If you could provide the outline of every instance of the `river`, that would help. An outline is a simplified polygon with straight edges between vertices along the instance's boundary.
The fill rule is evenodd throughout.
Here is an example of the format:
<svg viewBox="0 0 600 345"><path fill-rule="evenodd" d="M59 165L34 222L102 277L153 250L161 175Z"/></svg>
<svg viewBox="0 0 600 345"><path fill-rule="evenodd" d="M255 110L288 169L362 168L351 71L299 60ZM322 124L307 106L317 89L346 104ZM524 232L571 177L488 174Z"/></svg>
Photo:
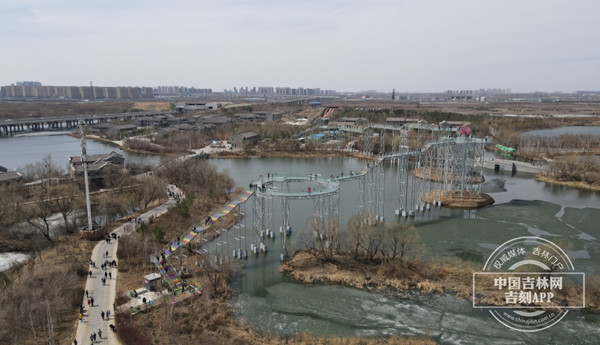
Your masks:
<svg viewBox="0 0 600 345"><path fill-rule="evenodd" d="M53 161L57 166L62 167L66 170L69 156L81 156L80 139L66 135L66 132L42 132L11 137L0 137L0 166L4 166L9 170L23 171L26 164L34 163L42 160L45 156L50 155ZM127 164L135 163L144 165L149 164L154 165L158 164L160 160L159 156L134 153L121 150L118 146L108 143L91 140L86 140L88 155L110 153L112 150L123 155Z"/></svg>
<svg viewBox="0 0 600 345"><path fill-rule="evenodd" d="M233 287L236 292L232 304L235 315L261 331L275 332L285 337L302 331L322 335L352 336L426 335L443 344L537 344L560 343L595 344L600 336L599 316L572 311L559 323L546 331L534 333L513 332L498 323L488 312L473 308L471 302L444 295L415 295L406 299L338 286L298 284L279 273L280 236L277 230L276 239L267 241L270 253L242 261L244 269L234 277ZM600 230L596 222L600 217L600 193L581 191L534 181L527 175L511 175L485 171L486 181L484 188L497 201L494 206L474 211L466 211L435 207L408 220L398 220L395 215L395 183L392 178L395 167L386 165L385 196L385 216L388 221L415 222L420 242L425 248L424 257L442 260L460 258L483 266L483 261L498 245L517 236L534 235L558 242L564 247L577 270L597 274L600 266ZM359 171L367 162L356 159L328 158L264 158L255 159L211 160L220 170L227 170L238 185L245 187L262 174L322 174L326 176ZM33 162L48 153L66 165L66 156L78 154L78 139L62 136L42 136L36 138L0 138L0 165L15 168ZM312 201L291 201L292 248L301 247L306 221L313 209ZM340 220L343 225L357 210L358 182L343 182L340 194ZM275 201L273 229L277 229L281 221L281 204ZM251 211L248 207L246 238L253 239ZM111 145L89 141L88 147L99 145L99 153L114 149ZM228 231L224 235L227 243L236 244L235 233ZM5 151L14 149L22 154L11 158ZM58 151L53 145L65 146Z"/></svg>
<svg viewBox="0 0 600 345"><path fill-rule="evenodd" d="M600 136L600 126L567 126L563 127L549 129L543 129L528 131L522 133L526 135L537 136L559 136L564 134L587 135L596 135Z"/></svg>

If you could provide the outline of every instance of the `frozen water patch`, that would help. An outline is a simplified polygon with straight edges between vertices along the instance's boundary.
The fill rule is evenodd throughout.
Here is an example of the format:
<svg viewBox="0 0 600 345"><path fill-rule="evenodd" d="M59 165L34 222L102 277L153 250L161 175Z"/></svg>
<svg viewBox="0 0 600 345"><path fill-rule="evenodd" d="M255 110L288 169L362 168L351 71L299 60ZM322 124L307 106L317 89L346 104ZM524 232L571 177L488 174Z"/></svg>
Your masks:
<svg viewBox="0 0 600 345"><path fill-rule="evenodd" d="M481 242L477 244L482 248L488 249L492 250L492 251L497 249L499 245L500 244L486 243Z"/></svg>
<svg viewBox="0 0 600 345"><path fill-rule="evenodd" d="M562 220L562 218L565 212L566 207L565 206L561 206L561 209L554 215L557 219Z"/></svg>
<svg viewBox="0 0 600 345"><path fill-rule="evenodd" d="M26 260L30 257L29 256L28 254L20 253L14 253L11 252L7 253L0 253L0 272L3 271L7 270L15 264Z"/></svg>
<svg viewBox="0 0 600 345"><path fill-rule="evenodd" d="M519 223L519 225L521 225L527 228L528 232L534 235L539 237L543 236L554 237L563 237L562 235L554 234L543 230L536 227L529 226L528 224L523 223Z"/></svg>
<svg viewBox="0 0 600 345"><path fill-rule="evenodd" d="M575 251L567 251L567 254L569 258L574 259L589 259L592 257L591 256L588 251L584 250L579 250Z"/></svg>
<svg viewBox="0 0 600 345"><path fill-rule="evenodd" d="M579 231L581 232L577 235L579 239L584 240L593 241L597 240L597 238L582 231Z"/></svg>

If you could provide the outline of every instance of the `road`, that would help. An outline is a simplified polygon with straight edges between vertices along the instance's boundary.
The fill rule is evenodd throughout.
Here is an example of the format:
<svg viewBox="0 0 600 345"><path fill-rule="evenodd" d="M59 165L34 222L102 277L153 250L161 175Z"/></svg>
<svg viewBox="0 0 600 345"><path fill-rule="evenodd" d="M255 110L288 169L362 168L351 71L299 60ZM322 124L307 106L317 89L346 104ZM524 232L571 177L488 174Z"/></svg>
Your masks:
<svg viewBox="0 0 600 345"><path fill-rule="evenodd" d="M89 299L94 298L94 306L88 306L88 297L84 295L82 304L85 308L84 318L78 323L76 335L77 344L88 344L92 343L89 336L95 332L97 336L95 344L111 344L120 345L121 343L114 332L111 331L109 325L115 324L114 319L115 310L113 305L116 295L116 281L118 272L117 268L113 268L107 267L105 270L100 267L106 261L116 260L118 266L117 253L118 240L112 239L109 243L104 240L100 241L95 247L92 254L91 260L95 262L96 267L89 266L93 276L88 277L85 288L89 295ZM167 212L169 208L176 204L176 199L170 197L168 201L140 216L142 222L146 222L152 217L157 217ZM120 226L112 232L119 236L132 231L136 228L136 224L132 222ZM174 186L169 184L168 189L177 193L182 193ZM101 279L105 277L105 273L111 275L104 284ZM110 311L110 317L106 318L106 311ZM102 338L99 337L99 329L102 333ZM101 314L103 311L105 314L104 319Z"/></svg>

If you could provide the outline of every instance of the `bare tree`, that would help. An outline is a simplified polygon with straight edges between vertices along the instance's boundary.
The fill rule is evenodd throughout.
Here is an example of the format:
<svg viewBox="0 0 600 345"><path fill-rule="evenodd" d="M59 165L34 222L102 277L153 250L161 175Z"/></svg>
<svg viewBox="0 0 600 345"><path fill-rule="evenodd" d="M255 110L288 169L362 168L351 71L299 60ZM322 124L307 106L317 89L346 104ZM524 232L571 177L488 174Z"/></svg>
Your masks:
<svg viewBox="0 0 600 345"><path fill-rule="evenodd" d="M53 161L51 155L49 154L44 156L41 161L37 161L31 164L26 164L24 172L24 177L26 181L43 180L59 177L64 175L64 170Z"/></svg>
<svg viewBox="0 0 600 345"><path fill-rule="evenodd" d="M31 227L39 231L48 241L53 242L51 238L51 216L54 212L54 205L51 199L48 183L41 182L31 188L31 201L25 204L21 205L24 216L25 214L26 221Z"/></svg>
<svg viewBox="0 0 600 345"><path fill-rule="evenodd" d="M234 185L233 180L225 173L220 173L214 165L212 165L205 160L197 160L191 159L186 161L176 160L172 160L164 164L164 169L160 169L159 174L166 180L184 189L189 197L193 197L200 195L206 195L210 198L219 199L225 197L230 190Z"/></svg>
<svg viewBox="0 0 600 345"><path fill-rule="evenodd" d="M124 192L124 198L126 201L126 207L131 210L137 207L141 208L141 204L144 196L144 192L143 187L141 183L130 186Z"/></svg>
<svg viewBox="0 0 600 345"><path fill-rule="evenodd" d="M346 244L348 249L356 260L360 256L364 256L371 261L377 258L381 258L385 260L392 260L398 258L403 258L407 256L418 252L418 237L415 227L410 224L389 223L381 224L372 224L364 213L350 218L348 222L348 235L346 238Z"/></svg>
<svg viewBox="0 0 600 345"><path fill-rule="evenodd" d="M365 236L361 246L368 260L373 260L377 255L381 246L383 245L384 239L384 226L378 225L379 224L371 226L366 227L365 232Z"/></svg>
<svg viewBox="0 0 600 345"><path fill-rule="evenodd" d="M228 283L231 276L231 268L228 262L219 262L219 260L213 261L209 259L203 259L203 273L212 288L213 296L218 296L222 294L224 290Z"/></svg>
<svg viewBox="0 0 600 345"><path fill-rule="evenodd" d="M73 183L72 184L59 186L52 191L51 196L52 199L56 208L62 215L65 227L66 233L73 233L76 228L76 223L71 216L77 207L81 206L80 197L81 192Z"/></svg>
<svg viewBox="0 0 600 345"><path fill-rule="evenodd" d="M312 237L304 240L305 247L312 249L312 253L318 260L323 262L332 261L334 258L334 254L339 251L340 247L339 232L339 224L336 217L332 217L324 219L314 214L307 222L307 228L311 229L312 233Z"/></svg>
<svg viewBox="0 0 600 345"><path fill-rule="evenodd" d="M142 208L146 209L150 203L158 199L165 194L165 183L164 183L156 178L152 177L145 177L142 182L142 197L140 200L142 204Z"/></svg>
<svg viewBox="0 0 600 345"><path fill-rule="evenodd" d="M18 212L22 197L22 193L20 193L16 190L16 186L12 185L6 186L0 186L0 229L2 229L21 220L20 213Z"/></svg>
<svg viewBox="0 0 600 345"><path fill-rule="evenodd" d="M120 213L124 212L123 202L119 199L121 199L119 194L113 191L108 192L104 193L98 198L100 213L107 217L107 223L111 223L114 218Z"/></svg>
<svg viewBox="0 0 600 345"><path fill-rule="evenodd" d="M27 222L33 228L38 230L46 239L52 242L51 235L51 229L50 218L54 211L54 204L52 200L51 189L53 183L51 179L62 175L62 169L53 162L50 155L46 155L42 160L26 166L26 174L32 179L38 179L30 188L31 201L21 207Z"/></svg>
<svg viewBox="0 0 600 345"><path fill-rule="evenodd" d="M351 217L348 221L348 237L346 237L348 249L351 250L352 254L355 259L358 258L360 248L362 244L365 239L366 233L366 221L367 217L363 214L359 214Z"/></svg>
<svg viewBox="0 0 600 345"><path fill-rule="evenodd" d="M414 226L415 225L410 224L386 223L384 231L384 242L382 252L384 258L392 260L398 257L401 259L414 252L417 247L418 235Z"/></svg>

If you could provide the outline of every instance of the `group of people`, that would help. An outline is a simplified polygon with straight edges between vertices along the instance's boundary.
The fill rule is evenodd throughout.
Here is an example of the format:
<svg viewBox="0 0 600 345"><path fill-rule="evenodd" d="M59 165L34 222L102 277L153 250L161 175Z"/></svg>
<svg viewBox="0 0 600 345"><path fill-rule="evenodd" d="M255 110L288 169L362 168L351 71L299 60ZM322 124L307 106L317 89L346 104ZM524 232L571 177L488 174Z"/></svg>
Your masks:
<svg viewBox="0 0 600 345"><path fill-rule="evenodd" d="M90 339L92 343L96 342L97 336L97 335L94 331L94 333L90 334ZM102 339L102 333L101 329L98 329L98 337L101 339Z"/></svg>
<svg viewBox="0 0 600 345"><path fill-rule="evenodd" d="M173 198L177 201L179 201L184 198L184 192L179 190L174 186L169 185L167 188L169 197L172 198Z"/></svg>
<svg viewBox="0 0 600 345"><path fill-rule="evenodd" d="M108 269L117 267L117 263L116 260L107 260L110 256L108 250L102 253L105 260L100 266L101 269L105 271L103 277L99 276L104 286L106 283L107 279L112 279L112 272ZM102 330L101 327L98 331L90 334L90 342L95 343L99 338L102 339ZM89 290L85 290L85 295L87 299L87 303L89 307L93 307L95 302L94 299ZM103 237L107 244L111 244L111 240L119 239L119 236L114 233L111 233ZM100 313L102 320L110 320L111 313L110 309L105 311L103 309ZM89 274L90 278L92 277L93 269L97 268L96 266L96 262L90 259L89 262L90 267ZM85 310L83 303L80 307L79 319L82 323ZM108 325L112 331L116 332L116 327L112 324ZM77 340L74 340L73 344L77 345ZM116 306L113 302L113 308Z"/></svg>
<svg viewBox="0 0 600 345"><path fill-rule="evenodd" d="M101 269L105 271L104 277L100 277L104 286L107 279L112 279L112 272L105 272L110 268L116 268L117 264L116 260L108 261L107 259L101 266ZM169 189L169 196L178 200L184 198L184 193L174 187ZM98 338L102 339L102 330L98 328L98 331L90 334L90 342L95 343ZM117 240L121 237L114 232L105 236L104 239L108 245L113 240ZM99 312L103 320L110 320L111 311L109 310ZM88 306L94 306L94 298L90 296L90 292L85 290ZM91 259L89 260L90 268L89 273L90 279L92 276L92 268L96 268L96 263ZM83 323L83 319L85 310L84 305L80 306L79 320ZM140 223L142 222L141 217L130 219L130 221ZM116 328L114 324L109 324L109 328L114 332L116 332ZM107 251L103 253L103 258L109 258L109 252ZM163 264L166 258L164 253L161 253ZM137 297L137 291L133 290L135 297ZM74 340L72 344L77 345L77 340ZM116 306L113 302L113 308ZM144 303L146 302L144 297Z"/></svg>
<svg viewBox="0 0 600 345"><path fill-rule="evenodd" d="M111 243L111 239L115 239L115 240L120 238L120 236L119 236L114 233L110 233L105 236L105 239L106 243L110 244Z"/></svg>
<svg viewBox="0 0 600 345"><path fill-rule="evenodd" d="M106 260L101 266L102 270L106 270L108 268L116 268L117 266L117 262L114 260L110 261Z"/></svg>
<svg viewBox="0 0 600 345"><path fill-rule="evenodd" d="M97 338L102 339L102 331L99 327L98 332L90 333L90 341L93 343L97 342ZM102 320L110 320L111 312L109 308L106 312L103 309L100 313ZM93 307L94 305L94 298L90 296L89 290L85 290L88 306ZM83 318L85 310L84 305L80 306L79 320L83 323ZM112 331L116 332L115 326L111 323L109 326ZM73 345L77 345L77 340L74 340ZM113 302L113 308L115 305Z"/></svg>
<svg viewBox="0 0 600 345"><path fill-rule="evenodd" d="M96 342L98 338L101 339L103 339L102 335L102 331L101 329L97 329L99 330L90 334L90 340L92 343L92 344ZM115 326L112 324L109 325L109 326L112 331L115 332L116 332ZM78 343L76 339L73 342L74 345L78 345Z"/></svg>
<svg viewBox="0 0 600 345"><path fill-rule="evenodd" d="M178 202L181 198L181 193L177 193L170 191L169 192L169 197L176 199Z"/></svg>
<svg viewBox="0 0 600 345"><path fill-rule="evenodd" d="M103 320L105 320L105 316L106 316L106 320L109 320L110 318L110 314L111 314L110 310L105 311L107 312L101 311L101 316Z"/></svg>

